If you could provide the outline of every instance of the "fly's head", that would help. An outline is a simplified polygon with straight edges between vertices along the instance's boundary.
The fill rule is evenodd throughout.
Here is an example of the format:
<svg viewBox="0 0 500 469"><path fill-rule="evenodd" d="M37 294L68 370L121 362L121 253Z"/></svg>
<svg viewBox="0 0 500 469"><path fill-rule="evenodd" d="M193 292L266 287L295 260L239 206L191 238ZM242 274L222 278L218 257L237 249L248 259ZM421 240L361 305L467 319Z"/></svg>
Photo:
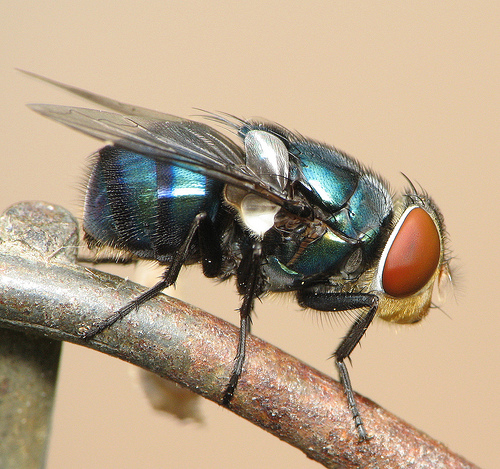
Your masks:
<svg viewBox="0 0 500 469"><path fill-rule="evenodd" d="M396 202L392 221L389 228L390 234L378 262L368 275L371 279L368 289L380 297L378 316L385 320L398 323L416 323L427 315L431 303L434 286L441 290L446 282L450 279L449 261L447 247L447 239L442 215L430 197L425 194L418 194L413 187Z"/></svg>

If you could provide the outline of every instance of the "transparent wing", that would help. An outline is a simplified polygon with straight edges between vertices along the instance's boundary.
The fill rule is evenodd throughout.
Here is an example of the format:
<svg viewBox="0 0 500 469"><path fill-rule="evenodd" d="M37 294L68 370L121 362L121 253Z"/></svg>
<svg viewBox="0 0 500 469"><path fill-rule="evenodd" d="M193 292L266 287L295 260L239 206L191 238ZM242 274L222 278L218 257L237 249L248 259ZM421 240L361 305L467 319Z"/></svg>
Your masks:
<svg viewBox="0 0 500 469"><path fill-rule="evenodd" d="M242 149L222 134L205 124L164 114L161 119L145 117L139 111L134 115L124 115L111 112L74 107L40 104L30 104L30 108L43 115L93 137L106 141L110 141L117 145L160 161L180 166L257 194L279 205L285 204L287 200L285 195L274 188L245 164L245 155Z"/></svg>
<svg viewBox="0 0 500 469"><path fill-rule="evenodd" d="M16 69L24 74L62 89L70 93L123 115L134 116L139 116L156 120L175 121L182 122L187 120L179 117L154 110L120 102L110 98L69 85L65 84L31 72L19 69Z"/></svg>

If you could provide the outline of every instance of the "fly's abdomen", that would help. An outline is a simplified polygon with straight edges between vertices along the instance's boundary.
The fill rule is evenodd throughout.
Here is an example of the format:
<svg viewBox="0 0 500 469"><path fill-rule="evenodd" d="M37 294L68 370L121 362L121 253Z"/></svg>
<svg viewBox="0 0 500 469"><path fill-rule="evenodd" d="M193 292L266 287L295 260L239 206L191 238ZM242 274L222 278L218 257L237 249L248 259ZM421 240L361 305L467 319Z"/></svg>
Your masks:
<svg viewBox="0 0 500 469"><path fill-rule="evenodd" d="M99 151L97 161L91 173L86 197L84 219L84 229L91 244L105 245L131 252L137 257L162 261L166 257L177 250L185 239L195 217L198 213L206 212L213 221L220 209L223 184L219 182L180 167L158 162L139 154L113 146L107 146Z"/></svg>

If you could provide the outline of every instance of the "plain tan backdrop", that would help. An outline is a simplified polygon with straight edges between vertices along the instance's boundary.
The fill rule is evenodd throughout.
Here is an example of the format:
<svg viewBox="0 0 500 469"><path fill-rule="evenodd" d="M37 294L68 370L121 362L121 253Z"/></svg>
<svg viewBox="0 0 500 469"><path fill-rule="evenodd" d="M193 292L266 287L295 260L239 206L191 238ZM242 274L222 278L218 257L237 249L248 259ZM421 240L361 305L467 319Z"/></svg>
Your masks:
<svg viewBox="0 0 500 469"><path fill-rule="evenodd" d="M353 354L352 380L357 390L483 467L498 467L500 378L499 311L499 163L500 3L496 1L388 2L194 1L109 2L3 1L0 6L1 161L0 204L2 210L20 200L37 199L60 204L79 214L80 188L87 158L100 143L31 113L23 104L33 102L81 105L79 100L13 71L17 66L124 101L184 116L197 113L192 108L220 110L244 117L261 116L342 148L385 176L396 191L405 185L401 171L420 184L435 198L445 216L454 256L458 284L443 311L435 310L418 326L396 326L376 322ZM81 347L65 344L47 468L161 468L165 467L318 468L295 449L210 402L201 402L204 424L184 424L150 409L129 365ZM258 305L253 332L326 373L336 373L329 357L348 326L345 320L319 321L313 312L304 312L292 301L267 299ZM238 299L231 284L215 286L194 268L183 272L178 292L195 304L236 323ZM121 273L133 277L133 267Z"/></svg>

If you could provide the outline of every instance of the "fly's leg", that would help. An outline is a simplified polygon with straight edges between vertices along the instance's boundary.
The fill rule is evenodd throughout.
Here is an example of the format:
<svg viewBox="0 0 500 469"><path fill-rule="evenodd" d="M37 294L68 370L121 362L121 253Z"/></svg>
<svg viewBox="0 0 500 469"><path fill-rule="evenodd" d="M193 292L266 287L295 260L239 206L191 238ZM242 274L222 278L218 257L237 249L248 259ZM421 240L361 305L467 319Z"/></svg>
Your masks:
<svg viewBox="0 0 500 469"><path fill-rule="evenodd" d="M155 297L165 289L173 284L176 280L179 274L181 268L184 264L188 255L190 246L197 231L200 239L211 239L214 237L212 224L205 213L200 213L195 218L191 226L187 236L183 243L175 254L170 265L165 271L160 281L148 290L99 323L94 324L79 335L84 339L88 339L93 337L118 321L122 319L134 309L138 309L140 305ZM214 258L209 258L207 254L203 259L204 272L205 270L205 263L209 264L208 273L220 268L221 259L220 246L215 252Z"/></svg>
<svg viewBox="0 0 500 469"><path fill-rule="evenodd" d="M111 264L128 265L133 264L137 262L135 259L127 258L116 257L114 256L108 257L94 258L86 256L77 256L77 262L95 265L100 264Z"/></svg>
<svg viewBox="0 0 500 469"><path fill-rule="evenodd" d="M237 353L234 362L233 370L227 387L224 394L222 403L227 407L233 397L240 377L242 372L245 360L246 344L246 338L250 332L251 320L251 313L253 309L254 301L260 291L260 280L262 256L262 251L260 242L256 242L248 254L244 256L238 270L238 287L243 296L243 300L240 309L240 329Z"/></svg>
<svg viewBox="0 0 500 469"><path fill-rule="evenodd" d="M343 311L369 307L368 312L359 316L354 323L336 350L333 355L348 404L351 411L360 440L365 441L370 438L367 433L354 398L354 394L349 375L345 362L361 339L374 318L377 311L379 301L376 295L368 294L346 293L327 293L307 292L299 294L299 301L303 306L307 306L318 310L327 311Z"/></svg>
<svg viewBox="0 0 500 469"><path fill-rule="evenodd" d="M339 373L340 378L343 385L348 404L352 414L359 437L363 441L369 439L360 414L355 401L353 391L345 361L359 342L374 318L378 307L378 296L370 296L370 308L367 314L358 317L347 334L344 338L334 354L335 360Z"/></svg>

